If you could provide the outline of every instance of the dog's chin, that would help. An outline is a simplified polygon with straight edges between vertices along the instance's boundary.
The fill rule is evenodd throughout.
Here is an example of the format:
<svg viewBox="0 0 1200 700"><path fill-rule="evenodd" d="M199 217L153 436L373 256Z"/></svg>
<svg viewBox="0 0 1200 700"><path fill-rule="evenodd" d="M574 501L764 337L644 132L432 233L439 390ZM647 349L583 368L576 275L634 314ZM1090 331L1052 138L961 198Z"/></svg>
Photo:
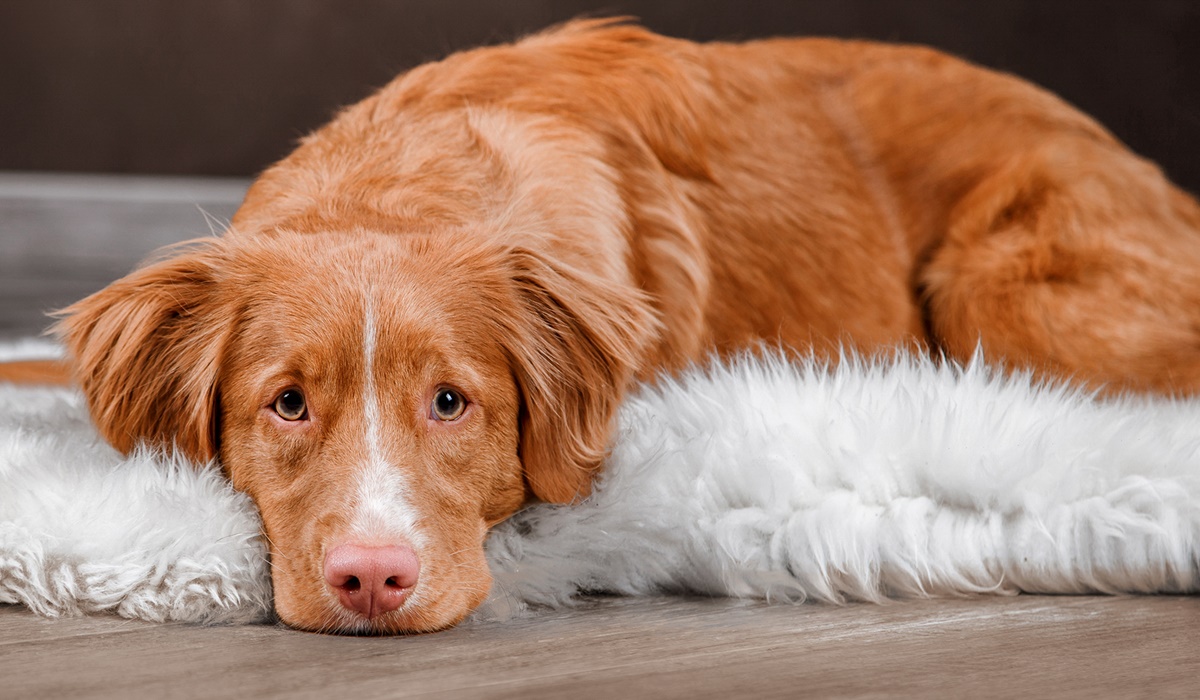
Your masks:
<svg viewBox="0 0 1200 700"><path fill-rule="evenodd" d="M435 598L432 594L432 587L418 585L399 609L370 618L342 607L331 591L324 591L316 595L311 594L291 595L294 588L283 582L276 582L275 607L279 619L288 626L297 630L328 634L372 636L415 634L440 631L458 624L485 600L490 586L490 574L485 574L486 583L463 584L449 587L445 592Z"/></svg>
<svg viewBox="0 0 1200 700"><path fill-rule="evenodd" d="M411 611L398 610L369 619L360 614L342 609L334 603L319 611L304 611L299 615L293 615L283 609L278 611L281 620L291 628L308 632L356 636L384 636L429 633L447 629L462 621L470 612L472 608L466 605L454 606L438 610L424 608Z"/></svg>

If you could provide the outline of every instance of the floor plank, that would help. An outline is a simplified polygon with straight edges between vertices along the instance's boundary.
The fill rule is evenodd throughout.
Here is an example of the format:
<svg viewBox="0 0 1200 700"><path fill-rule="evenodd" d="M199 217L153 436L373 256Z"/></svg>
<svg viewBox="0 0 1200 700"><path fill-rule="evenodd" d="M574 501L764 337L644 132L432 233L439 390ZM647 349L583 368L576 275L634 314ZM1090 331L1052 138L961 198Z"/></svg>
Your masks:
<svg viewBox="0 0 1200 700"><path fill-rule="evenodd" d="M246 185L244 181L183 178L153 178L114 176L59 176L0 173L0 340L37 335L49 325L48 311L59 309L95 291L123 275L161 246L207 235L222 228L234 212Z"/></svg>
<svg viewBox="0 0 1200 700"><path fill-rule="evenodd" d="M354 697L431 696L553 698L670 697L794 697L798 690L815 697L865 697L908 695L931 697L1129 697L1143 694L1152 680L1154 697L1194 697L1200 662L1196 649L1200 599L1179 597L1022 597L961 600L904 601L882 606L770 605L740 601L697 599L602 600L572 611L544 613L507 621L475 622L435 635L385 638L324 637L270 626L208 627L138 623L107 618L43 621L16 607L0 608L0 673L13 697L67 696L92 698L181 696L314 697L351 693ZM70 673L63 673L62 659L71 659Z"/></svg>

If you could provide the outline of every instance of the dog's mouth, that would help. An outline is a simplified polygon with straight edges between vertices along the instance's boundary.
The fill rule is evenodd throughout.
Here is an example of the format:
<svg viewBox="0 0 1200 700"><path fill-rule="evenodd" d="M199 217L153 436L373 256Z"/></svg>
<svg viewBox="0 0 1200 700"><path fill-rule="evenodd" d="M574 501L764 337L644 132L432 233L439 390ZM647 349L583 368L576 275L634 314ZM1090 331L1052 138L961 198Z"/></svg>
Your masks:
<svg viewBox="0 0 1200 700"><path fill-rule="evenodd" d="M431 619L427 621L424 607L418 597L410 594L411 604L407 604L395 610L374 614L357 612L340 607L335 609L336 621L311 631L352 636L381 636L413 634L435 631L445 626L430 626Z"/></svg>
<svg viewBox="0 0 1200 700"><path fill-rule="evenodd" d="M446 629L458 623L470 613L474 606L452 591L448 594L430 599L430 589L419 586L407 594L406 599L401 606L393 610L372 614L344 608L331 592L324 602L324 610L315 616L307 615L292 617L280 610L280 618L290 627L311 632L352 636L387 636L429 633Z"/></svg>
<svg viewBox="0 0 1200 700"><path fill-rule="evenodd" d="M491 576L480 548L478 556L465 561L438 562L422 553L422 566L413 565L416 555L412 551L396 553L393 548L373 548L388 551L359 556L346 566L336 547L324 557L323 565L306 572L272 568L276 613L283 623L295 629L319 633L359 636L372 636L426 633L446 629L460 622L486 598L491 586ZM363 561L377 566L362 566ZM388 552L396 557L389 561Z"/></svg>

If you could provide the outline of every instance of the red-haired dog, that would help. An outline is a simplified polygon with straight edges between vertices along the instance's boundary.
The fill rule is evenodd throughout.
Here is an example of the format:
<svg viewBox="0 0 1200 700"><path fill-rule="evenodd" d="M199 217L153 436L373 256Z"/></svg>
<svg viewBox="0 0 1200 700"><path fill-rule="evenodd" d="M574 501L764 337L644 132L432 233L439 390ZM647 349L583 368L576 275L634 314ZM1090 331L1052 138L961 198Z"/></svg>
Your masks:
<svg viewBox="0 0 1200 700"><path fill-rule="evenodd" d="M465 52L413 70L342 114L256 180L226 235L178 249L66 310L59 328L98 427L122 451L140 442L176 447L198 462L217 458L234 483L257 501L269 536L277 612L287 624L309 630L387 633L452 626L483 600L491 583L483 552L485 533L532 498L564 504L585 495L607 449L615 410L632 382L766 342L820 354L844 344L866 351L913 343L963 360L981 343L990 359L1119 391L1192 392L1200 385L1200 206L1090 119L1039 88L929 50L828 39L697 45L611 22L586 20L508 45Z"/></svg>

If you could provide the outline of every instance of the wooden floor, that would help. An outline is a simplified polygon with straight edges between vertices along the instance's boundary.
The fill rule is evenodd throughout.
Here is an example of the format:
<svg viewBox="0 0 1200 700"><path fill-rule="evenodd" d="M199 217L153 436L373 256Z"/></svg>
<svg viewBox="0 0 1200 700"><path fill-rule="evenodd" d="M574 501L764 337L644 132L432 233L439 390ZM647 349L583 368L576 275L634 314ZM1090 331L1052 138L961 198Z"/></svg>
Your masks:
<svg viewBox="0 0 1200 700"><path fill-rule="evenodd" d="M47 621L20 610L0 608L0 696L16 698L244 697L349 698L437 696L539 698L850 697L1115 697L1194 698L1200 695L1200 603L1188 598L1057 598L1026 596L996 599L899 602L885 606L778 606L723 600L605 600L580 609L503 622L473 623L435 635L383 638L329 637L264 626L213 628L142 623L100 618Z"/></svg>
<svg viewBox="0 0 1200 700"><path fill-rule="evenodd" d="M1200 697L1200 598L1179 598L1025 597L895 602L885 606L768 605L741 601L696 599L601 599L569 611L536 614L503 621L478 621L438 634L397 638L350 638L313 635L270 626L210 627L147 624L108 617L44 620L16 606L0 606L0 698L85 697L337 697L352 698L429 696L542 698L741 697L1064 697ZM68 178L0 174L0 339L34 335L46 326L43 310L60 307L116 278L159 245L209 233L203 210L217 219L229 218L244 183L214 181Z"/></svg>
<svg viewBox="0 0 1200 700"><path fill-rule="evenodd" d="M98 289L122 275L160 246L210 234L210 220L218 231L235 210L247 183L235 180L201 180L178 178L55 176L0 172L0 339L34 335L44 330L49 322L45 312L62 307Z"/></svg>

